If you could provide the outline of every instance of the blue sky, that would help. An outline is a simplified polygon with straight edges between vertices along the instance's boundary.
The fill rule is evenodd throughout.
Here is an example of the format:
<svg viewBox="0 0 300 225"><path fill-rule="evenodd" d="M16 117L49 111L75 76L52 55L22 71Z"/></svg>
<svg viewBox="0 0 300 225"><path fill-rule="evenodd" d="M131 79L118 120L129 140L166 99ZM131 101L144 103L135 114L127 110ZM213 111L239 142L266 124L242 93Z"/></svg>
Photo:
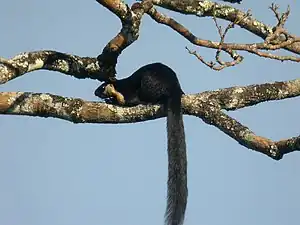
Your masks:
<svg viewBox="0 0 300 225"><path fill-rule="evenodd" d="M165 118L136 124L109 125L97 124L74 124L58 119L0 115L1 138L0 159L0 224L11 225L139 225L162 224L166 200L167 160ZM291 153L278 163L263 155L244 148L214 127L206 124L194 117L184 116L188 151L189 199L185 225L268 225L299 225L300 153ZM12 57L21 52L48 49L84 56L97 56L106 44L121 28L117 18L95 1L82 1L60 0L44 1L31 0L23 1L2 1L0 11L1 28L0 45L2 57ZM212 71L186 52L185 46L196 50L207 59L214 59L214 51L195 47L170 29L153 21L146 15L143 20L139 40L122 53L117 68L119 78L128 76L140 66L157 61L163 62L176 70L185 93L194 93L226 87L285 80L298 78L299 64L273 61L242 53L246 58L241 65L218 72ZM275 102L271 102L228 113L258 134L276 140L299 135L299 98ZM21 91L44 92L94 101L99 101L93 94L100 82L92 80L79 80L56 72L36 71L1 86L0 91ZM167 13L181 22L202 38L218 40L217 32L211 19ZM245 0L238 7L245 10L251 8L255 17L269 24L276 23L273 15L267 8L273 1L255 1ZM278 1L283 9L290 3L292 10L287 27L293 34L299 34L299 1L292 0ZM261 40L246 31L237 28L229 33L227 41L252 42Z"/></svg>

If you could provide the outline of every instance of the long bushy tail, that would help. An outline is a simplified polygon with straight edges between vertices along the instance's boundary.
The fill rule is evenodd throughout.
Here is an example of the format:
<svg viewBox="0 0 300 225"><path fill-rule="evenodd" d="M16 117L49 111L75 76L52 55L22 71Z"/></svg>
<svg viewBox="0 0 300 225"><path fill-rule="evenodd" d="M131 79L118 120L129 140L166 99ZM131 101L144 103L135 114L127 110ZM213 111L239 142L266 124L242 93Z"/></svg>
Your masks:
<svg viewBox="0 0 300 225"><path fill-rule="evenodd" d="M168 141L168 182L167 205L165 215L165 225L182 225L184 220L185 213L187 202L188 191L187 186L187 164L186 149L185 134L184 129L183 118L181 110L181 94L178 96L172 96L168 103L167 127Z"/></svg>

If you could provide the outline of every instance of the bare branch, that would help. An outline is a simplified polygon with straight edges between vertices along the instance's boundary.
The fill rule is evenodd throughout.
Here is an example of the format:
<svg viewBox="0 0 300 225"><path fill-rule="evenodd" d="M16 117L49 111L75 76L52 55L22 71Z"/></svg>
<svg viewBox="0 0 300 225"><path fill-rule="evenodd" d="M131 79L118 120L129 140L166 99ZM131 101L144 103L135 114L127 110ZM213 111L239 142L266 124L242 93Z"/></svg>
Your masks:
<svg viewBox="0 0 300 225"><path fill-rule="evenodd" d="M0 92L0 114L15 115L22 115L43 117L47 118L48 117L58 118L75 123L130 123L154 119L164 116L162 108L158 106L140 106L129 108L124 108L104 103L94 102L87 102L81 99L69 98L50 94L42 93L18 92Z"/></svg>
<svg viewBox="0 0 300 225"><path fill-rule="evenodd" d="M296 137L294 137L289 139L283 140L276 142L276 144L279 150L282 154L287 154L294 151L298 150L299 152L300 146L300 136Z"/></svg>
<svg viewBox="0 0 300 225"><path fill-rule="evenodd" d="M232 51L223 50L228 53L234 60L230 62L221 62L219 58L219 52L218 51L216 55L217 61L218 63L222 65L218 66L217 66L215 62L209 61L211 62L206 62L201 55L197 54L197 52L196 51L192 51L188 48L186 46L186 48L190 55L191 54L193 55L205 65L209 67L214 70L219 71L225 68L232 66L234 66L242 62L243 58L243 57L236 54Z"/></svg>
<svg viewBox="0 0 300 225"><path fill-rule="evenodd" d="M234 119L230 117L221 111L219 110L208 110L208 107L207 110L204 114L197 113L196 115L208 124L215 126L242 145L248 148L264 154L272 158L277 160L281 159L283 155L279 152L278 148L274 142L266 138L255 135L249 128L243 125Z"/></svg>
<svg viewBox="0 0 300 225"><path fill-rule="evenodd" d="M222 30L221 26L218 25L217 19L214 15L213 19L218 30L218 31L220 38L220 44L215 56L216 60L221 66L222 69L227 67L234 66L242 62L243 58L243 57L237 54L236 51L235 51L231 49L222 50L229 54L229 56L234 60L230 62L225 62L221 61L221 57L220 56L222 49L222 45L223 45L225 41L225 37L229 31L230 29L234 28L234 25L239 23L241 21L236 21L229 23L227 27L225 29L223 33ZM242 17L241 20L245 19L246 17L250 16L250 12L248 12L243 19Z"/></svg>
<svg viewBox="0 0 300 225"><path fill-rule="evenodd" d="M222 89L216 91L210 92L208 98L213 99L219 103L216 104L220 105L220 108L227 110L234 110L254 105L268 101L285 99L300 96L300 79L296 79L294 80L279 82L269 83L237 87L233 87Z"/></svg>
<svg viewBox="0 0 300 225"><path fill-rule="evenodd" d="M96 0L97 2L109 10L120 18L120 20L124 21L128 12L128 8L126 4L121 0Z"/></svg>
<svg viewBox="0 0 300 225"><path fill-rule="evenodd" d="M226 20L231 22L240 21L238 24L239 26L260 37L263 39L265 39L274 33L273 27L271 27L261 22L241 11L231 6L217 3L206 0L189 0L185 1L175 0L154 0L153 4L164 8L184 14L188 14L195 15L199 17L215 17ZM288 45L283 47L287 50L300 55L300 46L299 37L298 39L286 44ZM255 49L260 49L267 50L268 46L261 44L261 47ZM289 37L295 37L294 35L288 34ZM231 48L237 50L243 50L244 49ZM292 61L300 61L294 59ZM292 60L290 59L284 59L287 60ZM246 18L247 19L241 19Z"/></svg>
<svg viewBox="0 0 300 225"><path fill-rule="evenodd" d="M102 115L99 121L94 118L100 115L95 114L97 108L97 104L101 106L99 110L103 107L108 105L102 103L87 103L80 99L64 98L59 96L48 94L40 94L17 92L0 92L0 114L10 114L38 116L49 116L53 115L58 118L63 118L73 122L74 114L78 117L75 121L99 123L107 122L110 123L123 123L143 121L149 119L157 113L162 113L157 106L139 106L147 110L142 113L139 107L123 108L115 106L111 106L110 111L105 120ZM192 115L197 115L197 112L204 112L208 108L219 110L223 109L230 110L234 110L245 107L272 100L277 100L299 96L300 94L300 78L292 81L269 83L258 85L253 85L241 87L234 87L222 89L214 91L207 91L202 93L191 95L184 95L182 99L183 109L185 113ZM145 114L149 114L147 118L139 115L139 113ZM92 113L92 115L84 116L83 112L88 113ZM72 117L66 116L72 111ZM123 119L124 116L130 117L130 119ZM122 111L113 111L118 108ZM51 114L45 115L46 111ZM88 107L93 107L85 111ZM114 114L114 116L109 116L110 114ZM150 109L154 111L146 111ZM158 115L160 117L165 115ZM139 112L135 111L136 108ZM40 110L44 108L45 110Z"/></svg>
<svg viewBox="0 0 300 225"><path fill-rule="evenodd" d="M242 60L242 57L232 50L237 50L246 51L250 53L263 57L283 61L287 61L300 62L300 57L292 56L280 56L258 50L277 50L288 46L295 42L299 42L300 38L292 36L285 41L276 44L267 42L255 43L246 44L228 43L224 43L216 42L209 40L201 39L197 37L193 34L185 27L179 23L175 20L159 12L153 6L147 13L157 22L168 26L177 32L191 42L192 44L218 50L222 49L232 56L231 57L236 61L235 64ZM232 21L235 22L242 23L242 21L247 19L248 14L243 14L242 17L236 17L236 21ZM300 54L300 47L299 52Z"/></svg>
<svg viewBox="0 0 300 225"><path fill-rule="evenodd" d="M51 94L35 93L13 92L0 92L0 114L21 115L58 118L77 123L130 123L137 122L159 118L166 115L164 108L158 105L141 105L134 107L120 107L103 103L92 102L88 102L78 99L67 98ZM193 115L198 117L208 124L215 126L241 144L246 147L262 153L272 158L277 160L281 159L283 155L299 149L299 138L284 141L274 142L266 138L255 135L252 131L221 111L222 107L216 103L218 103L212 96L216 97L216 93L203 92L205 93L194 95L187 95L182 98L183 108L183 112L189 115ZM219 100L224 92L219 91Z"/></svg>
<svg viewBox="0 0 300 225"><path fill-rule="evenodd" d="M221 37L221 42L214 42L197 38L188 30L183 26L174 20L158 12L152 5L152 0L145 0L140 3L134 3L131 9L122 2L115 0L98 0L99 3L103 5L118 16L122 22L122 28L118 35L109 42L105 47L102 53L97 58L83 57L48 50L25 53L18 55L13 58L8 60L0 58L0 85L10 80L32 71L40 69L44 69L56 71L71 75L77 78L90 78L105 81L114 77L116 73L115 69L118 55L133 42L138 39L140 22L144 13L148 12L150 16L158 22L169 26L189 40L193 44L210 48L217 49L216 60L221 66L217 66L212 62L206 63L196 52L188 51L194 55L206 65L215 70L220 70L226 67L233 66L241 62L244 58L235 52L235 50L241 50L256 54L260 56L284 61L285 60L300 62L300 57L288 56L279 56L266 52L258 51L261 50L274 50L286 47L295 42L300 41L300 39L287 33L283 28L284 23L288 16L289 10L280 16L276 14L280 21L274 32L269 34L263 43L246 44L224 43L225 33L236 23L240 24L249 19L249 14L243 14L239 16L228 26L223 34L220 33ZM223 62L220 58L220 54L221 50L229 54L233 61L229 62ZM216 12L228 9L224 6L220 6L217 4L213 4L213 16L219 15ZM284 35L285 40L278 42L278 37ZM189 0L179 7L186 7L189 2ZM202 1L200 5L206 3L212 7L208 1ZM165 4L169 0L162 0L160 4ZM178 7L179 3L175 1L174 6ZM159 1L155 0L156 4ZM274 12L276 7L273 7Z"/></svg>
<svg viewBox="0 0 300 225"><path fill-rule="evenodd" d="M202 56L195 51L190 50L187 46L186 49L188 52L188 53L193 55L197 57L197 59L203 63L205 65L215 70L217 70L219 69L215 67L216 64L214 62L210 61L211 62L206 62Z"/></svg>
<svg viewBox="0 0 300 225"><path fill-rule="evenodd" d="M243 58L243 57L237 54L236 51L235 51L231 49L226 49L222 50L222 47L224 43L225 37L227 33L229 30L230 29L234 27L234 23L230 23L226 28L223 34L221 26L218 25L217 20L214 16L213 19L217 28L219 34L221 39L219 45L218 49L216 52L216 57L215 55L216 61L220 66L216 66L216 63L212 62L207 62L203 59L204 58L195 52L197 51L192 51L186 47L189 53L197 57L197 59L201 61L204 64L214 70L220 71L221 70L228 67L234 66L242 62ZM233 60L234 61L227 62L223 62L221 59L220 55L222 51L226 52Z"/></svg>
<svg viewBox="0 0 300 225"><path fill-rule="evenodd" d="M269 7L274 14L278 22L279 23L275 26L278 27L284 27L285 24L287 20L290 13L290 7L288 6L287 10L285 10L287 11L281 14L278 12L279 6L274 3L272 3L270 7Z"/></svg>
<svg viewBox="0 0 300 225"><path fill-rule="evenodd" d="M138 39L141 20L144 13L148 11L152 6L152 0L145 0L140 3L134 3L131 8L123 3L116 0L96 0L101 4L102 4L117 15L121 19L122 25L121 31L106 45L102 52L97 58L99 65L101 68L100 72L106 74L109 78L114 78L116 73L115 67L117 63L117 59L123 50L131 44ZM126 10L124 9L126 5Z"/></svg>
<svg viewBox="0 0 300 225"><path fill-rule="evenodd" d="M91 78L92 79L104 80L106 76L100 76L99 71L100 69L98 64L96 58L88 57L81 57L64 53L48 50L38 51L34 52L22 53L8 60L6 59L0 58L0 84L3 84L9 81L25 74L33 71L42 69L56 71L73 76L79 79Z"/></svg>

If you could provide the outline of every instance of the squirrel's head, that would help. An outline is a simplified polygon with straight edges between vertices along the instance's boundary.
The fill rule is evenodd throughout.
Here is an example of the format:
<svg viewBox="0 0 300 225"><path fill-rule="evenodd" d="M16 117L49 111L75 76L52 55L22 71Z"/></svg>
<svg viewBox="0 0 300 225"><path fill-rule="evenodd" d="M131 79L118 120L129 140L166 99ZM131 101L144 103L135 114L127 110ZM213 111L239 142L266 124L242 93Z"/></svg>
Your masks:
<svg viewBox="0 0 300 225"><path fill-rule="evenodd" d="M123 95L115 89L113 83L109 83L105 82L96 89L94 93L97 96L103 99L107 102L113 102L117 101L118 104L123 105L125 104L125 100Z"/></svg>

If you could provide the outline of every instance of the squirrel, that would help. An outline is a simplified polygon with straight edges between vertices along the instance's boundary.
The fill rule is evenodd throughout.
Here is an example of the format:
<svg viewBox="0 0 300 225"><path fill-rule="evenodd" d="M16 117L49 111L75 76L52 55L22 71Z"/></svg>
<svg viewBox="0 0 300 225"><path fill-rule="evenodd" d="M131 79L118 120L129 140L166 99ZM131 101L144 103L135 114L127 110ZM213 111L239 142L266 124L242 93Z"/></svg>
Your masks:
<svg viewBox="0 0 300 225"><path fill-rule="evenodd" d="M98 87L95 91L95 95L103 99L108 103L124 106L135 106L139 104L162 104L167 112L168 161L167 204L165 214L165 225L182 225L184 220L188 194L187 181L187 165L186 146L183 119L181 108L181 98L184 93L182 90L175 72L169 67L161 63L153 63L141 67L129 77L119 80L115 80L107 81Z"/></svg>

